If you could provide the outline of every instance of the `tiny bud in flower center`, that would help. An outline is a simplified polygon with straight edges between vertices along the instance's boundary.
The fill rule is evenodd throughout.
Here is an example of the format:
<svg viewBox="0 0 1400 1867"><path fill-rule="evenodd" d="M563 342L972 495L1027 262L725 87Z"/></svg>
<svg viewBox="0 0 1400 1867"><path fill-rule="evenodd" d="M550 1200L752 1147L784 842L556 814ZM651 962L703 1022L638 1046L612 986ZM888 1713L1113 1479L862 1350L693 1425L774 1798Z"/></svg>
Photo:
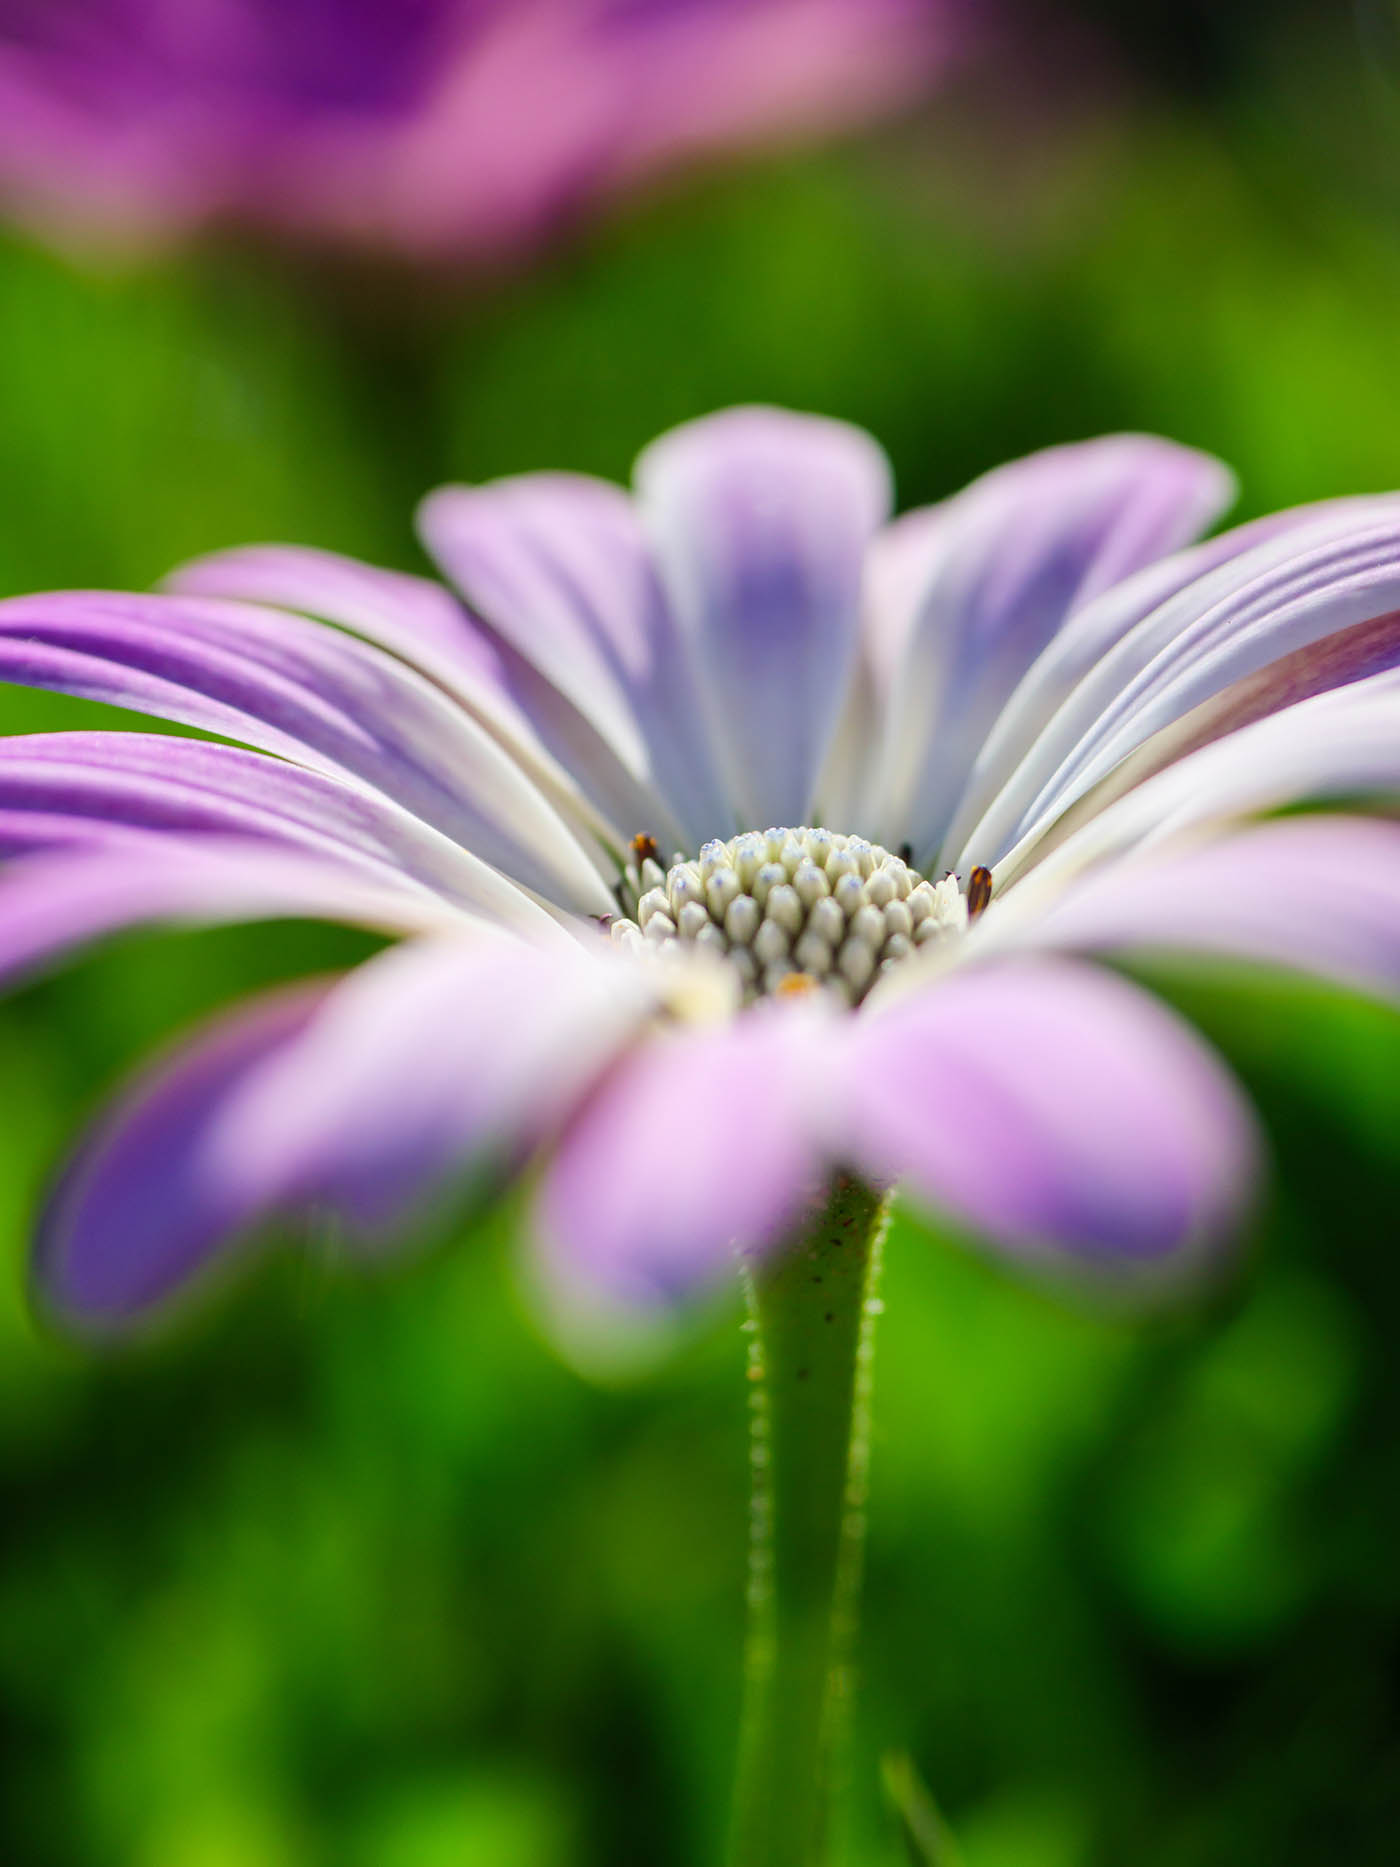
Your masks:
<svg viewBox="0 0 1400 1867"><path fill-rule="evenodd" d="M651 837L633 838L632 857L616 890L625 916L611 922L611 939L625 947L687 943L711 949L739 973L746 1002L766 994L788 995L823 989L850 1006L860 1003L882 972L920 948L965 932L970 910L953 875L933 884L901 857L863 839L816 828L775 828L706 843L693 861L679 855L663 873Z"/></svg>

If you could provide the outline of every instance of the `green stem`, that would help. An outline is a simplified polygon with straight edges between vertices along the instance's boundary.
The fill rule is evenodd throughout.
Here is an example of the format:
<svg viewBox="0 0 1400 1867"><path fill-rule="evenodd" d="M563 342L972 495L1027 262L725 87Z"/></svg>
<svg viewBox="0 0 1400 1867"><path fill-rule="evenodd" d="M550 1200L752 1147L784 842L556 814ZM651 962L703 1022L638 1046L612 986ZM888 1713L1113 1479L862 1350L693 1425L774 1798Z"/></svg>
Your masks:
<svg viewBox="0 0 1400 1867"><path fill-rule="evenodd" d="M785 1249L756 1265L749 1279L753 1424L753 1514L744 1716L731 1854L732 1867L825 1867L831 1856L831 1811L839 1789L853 1681L852 1660L863 1558L875 1294L888 1202L859 1182L841 1177L815 1219Z"/></svg>

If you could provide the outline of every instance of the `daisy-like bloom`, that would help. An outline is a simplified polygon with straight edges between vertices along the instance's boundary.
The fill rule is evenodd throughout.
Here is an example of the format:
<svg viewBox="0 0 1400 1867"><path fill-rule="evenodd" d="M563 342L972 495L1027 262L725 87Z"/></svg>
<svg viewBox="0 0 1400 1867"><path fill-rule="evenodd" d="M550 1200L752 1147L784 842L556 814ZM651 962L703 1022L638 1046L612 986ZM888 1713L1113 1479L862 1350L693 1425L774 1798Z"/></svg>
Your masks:
<svg viewBox="0 0 1400 1867"><path fill-rule="evenodd" d="M448 586L306 549L245 548L193 564L157 596L66 592L0 604L0 678L142 710L220 739L79 732L0 740L0 972L16 976L121 925L298 915L337 918L403 937L343 979L295 985L224 1014L131 1086L80 1147L41 1220L40 1283L51 1305L90 1328L126 1324L263 1223L319 1215L366 1250L405 1235L450 1189L530 1170L532 1234L554 1284L585 1299L648 1303L725 1276L734 1244L757 1250L793 1234L835 1176L906 1189L1013 1256L1119 1276L1165 1275L1228 1236L1250 1187L1257 1143L1241 1093L1197 1035L1098 956L1166 949L1283 964L1392 996L1400 985L1400 825L1324 807L1400 788L1400 500L1378 496L1305 507L1190 545L1232 494L1219 463L1166 441L1131 434L1055 448L989 474L952 499L891 522L889 469L869 437L834 420L739 408L670 432L641 455L633 493L584 476L539 474L434 493L420 523ZM1267 820L1296 799L1324 809Z"/></svg>
<svg viewBox="0 0 1400 1867"><path fill-rule="evenodd" d="M152 237L224 217L429 255L494 254L540 235L581 206L676 161L769 136L834 129L915 95L954 50L953 0L197 0L0 0L0 196L43 226Z"/></svg>

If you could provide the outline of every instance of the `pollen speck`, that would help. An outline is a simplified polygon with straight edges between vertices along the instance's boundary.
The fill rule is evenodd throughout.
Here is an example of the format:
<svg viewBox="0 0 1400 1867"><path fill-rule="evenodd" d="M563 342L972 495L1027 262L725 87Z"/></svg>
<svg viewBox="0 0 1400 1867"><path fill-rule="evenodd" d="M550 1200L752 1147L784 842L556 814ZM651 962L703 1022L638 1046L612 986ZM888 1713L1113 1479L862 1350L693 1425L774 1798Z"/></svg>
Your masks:
<svg viewBox="0 0 1400 1867"><path fill-rule="evenodd" d="M804 997L818 989L818 981L808 972L795 972L786 975L779 980L774 989L774 997Z"/></svg>
<svg viewBox="0 0 1400 1867"><path fill-rule="evenodd" d="M970 875L967 896L967 910L969 920L974 919L984 911L991 899L993 879L990 869L980 865L973 868Z"/></svg>

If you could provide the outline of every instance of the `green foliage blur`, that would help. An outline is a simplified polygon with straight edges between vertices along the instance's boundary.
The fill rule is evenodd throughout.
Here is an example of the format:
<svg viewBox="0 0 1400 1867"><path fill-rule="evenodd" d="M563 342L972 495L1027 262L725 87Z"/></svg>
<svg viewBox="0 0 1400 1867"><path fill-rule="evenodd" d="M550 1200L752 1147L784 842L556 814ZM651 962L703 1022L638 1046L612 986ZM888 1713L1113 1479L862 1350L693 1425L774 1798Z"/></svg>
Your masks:
<svg viewBox="0 0 1400 1867"><path fill-rule="evenodd" d="M148 584L182 556L244 540L295 539L419 569L410 506L434 482L553 465L623 476L638 446L670 423L736 399L774 400L855 418L887 443L906 505L943 495L1003 457L1108 428L1149 428L1219 451L1241 474L1241 513L1400 482L1400 107L1385 34L1361 35L1347 9L1247 9L1231 36L1172 42L1171 10L1115 45L1127 9L1101 5L865 142L668 187L514 278L447 282L230 246L128 266L56 257L14 234L0 239L0 589ZM721 1849L736 1720L746 1509L742 1350L734 1307L702 1315L657 1372L612 1386L582 1379L551 1352L520 1293L507 1211L448 1253L369 1277L285 1253L139 1349L95 1354L53 1336L26 1304L26 1227L67 1139L129 1064L207 1009L265 981L353 961L365 942L301 926L125 940L0 1006L0 1860L24 1867L708 1867ZM1087 1313L1015 1284L965 1246L902 1216L891 1239L880 1356L861 1728L859 1867L904 1858L877 1789L881 1755L907 1751L936 1794L968 1867L1382 1867L1398 1858L1400 1613L1400 1019L1340 993L1202 969L1153 979L1219 1042L1265 1111L1275 1177L1238 1271L1206 1301L1148 1322ZM0 730L92 724L100 709L0 689Z"/></svg>

